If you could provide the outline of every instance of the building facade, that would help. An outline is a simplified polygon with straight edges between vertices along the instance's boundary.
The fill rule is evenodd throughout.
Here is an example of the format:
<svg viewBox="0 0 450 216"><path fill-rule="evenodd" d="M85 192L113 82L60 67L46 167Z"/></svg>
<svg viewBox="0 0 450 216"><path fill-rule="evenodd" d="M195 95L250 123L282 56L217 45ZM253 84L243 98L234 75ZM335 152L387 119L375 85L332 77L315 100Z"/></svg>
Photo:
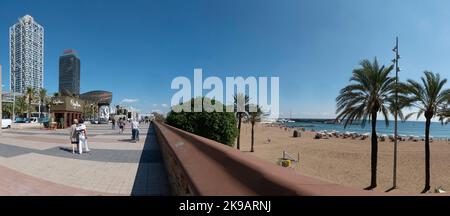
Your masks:
<svg viewBox="0 0 450 216"><path fill-rule="evenodd" d="M44 28L36 22L34 21L33 17L27 15L19 19L17 23L10 27L9 33L10 45L10 87L12 92L19 93L26 93L26 88L30 86L36 89L43 88L44 76Z"/></svg>
<svg viewBox="0 0 450 216"><path fill-rule="evenodd" d="M112 92L99 90L97 91L93 91L84 93L80 95L80 98L91 104L95 106L97 106L98 110L97 116L98 118L98 122L101 123L108 123L108 122L110 118L110 105L112 101Z"/></svg>
<svg viewBox="0 0 450 216"><path fill-rule="evenodd" d="M70 96L75 95L80 95L80 60L77 54L74 50L65 50L63 55L59 58L59 91L62 95L66 95Z"/></svg>
<svg viewBox="0 0 450 216"><path fill-rule="evenodd" d="M61 128L63 129L69 127L73 124L73 119L80 119L84 118L83 112L85 104L83 100L78 98L66 96L60 96L58 97L54 97L52 101L52 106L51 111L54 117L54 120L57 124L57 128Z"/></svg>

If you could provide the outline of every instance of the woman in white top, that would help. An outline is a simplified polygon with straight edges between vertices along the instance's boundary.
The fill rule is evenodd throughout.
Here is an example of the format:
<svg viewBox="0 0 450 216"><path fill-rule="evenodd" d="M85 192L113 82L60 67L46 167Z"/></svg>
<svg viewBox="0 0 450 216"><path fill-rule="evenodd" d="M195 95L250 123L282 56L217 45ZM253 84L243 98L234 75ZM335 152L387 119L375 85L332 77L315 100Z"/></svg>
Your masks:
<svg viewBox="0 0 450 216"><path fill-rule="evenodd" d="M87 140L87 129L83 119L80 119L79 123L76 129L78 133L79 139L79 144L78 146L79 154L82 154L84 148L86 153L90 151L88 147Z"/></svg>

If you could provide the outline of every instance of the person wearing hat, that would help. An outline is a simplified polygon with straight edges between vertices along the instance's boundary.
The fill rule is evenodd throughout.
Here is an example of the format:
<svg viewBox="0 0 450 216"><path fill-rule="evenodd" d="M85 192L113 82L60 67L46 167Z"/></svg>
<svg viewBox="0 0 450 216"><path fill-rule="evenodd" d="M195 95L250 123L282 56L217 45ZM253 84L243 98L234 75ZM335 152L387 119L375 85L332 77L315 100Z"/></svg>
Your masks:
<svg viewBox="0 0 450 216"><path fill-rule="evenodd" d="M75 152L75 146L78 146L79 142L79 134L78 136L77 130L78 120L76 119L74 119L70 129L70 139L72 146L72 151L73 155Z"/></svg>

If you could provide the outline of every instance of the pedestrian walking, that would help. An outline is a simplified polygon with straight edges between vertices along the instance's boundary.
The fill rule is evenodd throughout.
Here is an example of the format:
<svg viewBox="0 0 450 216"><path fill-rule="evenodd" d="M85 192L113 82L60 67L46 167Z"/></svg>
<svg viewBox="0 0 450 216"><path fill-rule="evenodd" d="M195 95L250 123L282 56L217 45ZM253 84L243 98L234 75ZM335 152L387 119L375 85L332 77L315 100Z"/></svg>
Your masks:
<svg viewBox="0 0 450 216"><path fill-rule="evenodd" d="M75 146L78 146L79 142L79 137L77 131L78 120L74 118L73 123L71 126L70 133L70 139L72 147L72 152L74 155L75 151Z"/></svg>
<svg viewBox="0 0 450 216"><path fill-rule="evenodd" d="M85 152L88 153L90 152L88 145L87 130L87 128L85 124L83 119L80 119L78 126L76 128L79 138L79 142L78 146L79 154L83 154L83 148Z"/></svg>
<svg viewBox="0 0 450 216"><path fill-rule="evenodd" d="M132 140L136 142L137 141L139 141L139 122L135 120L134 119L131 123L132 135Z"/></svg>
<svg viewBox="0 0 450 216"><path fill-rule="evenodd" d="M125 123L124 122L123 118L119 118L119 123L118 121L119 127L119 134L122 134L123 132L123 128Z"/></svg>

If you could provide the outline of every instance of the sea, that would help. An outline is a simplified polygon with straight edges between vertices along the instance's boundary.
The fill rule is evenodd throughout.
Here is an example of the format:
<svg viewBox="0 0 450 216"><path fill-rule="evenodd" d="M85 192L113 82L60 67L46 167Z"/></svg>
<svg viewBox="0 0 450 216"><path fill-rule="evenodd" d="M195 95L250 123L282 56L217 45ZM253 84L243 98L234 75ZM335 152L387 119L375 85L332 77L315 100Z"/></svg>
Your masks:
<svg viewBox="0 0 450 216"><path fill-rule="evenodd" d="M356 124L348 125L345 129L343 124L330 123L326 123L323 121L304 121L298 120L294 122L283 123L287 126L292 127L301 127L307 130L321 131L325 130L329 131L348 132L354 132L362 134L371 132L371 124L368 120L364 128L360 124ZM425 131L425 122L419 121L404 121L406 122L398 121L398 134L401 136L415 136L424 137ZM444 125L439 122L432 122L430 128L430 135L434 138L443 138L447 139L450 138L450 124ZM388 127L386 127L385 121L380 121L380 119L377 123L377 135L389 135L394 134L394 121L390 121Z"/></svg>

